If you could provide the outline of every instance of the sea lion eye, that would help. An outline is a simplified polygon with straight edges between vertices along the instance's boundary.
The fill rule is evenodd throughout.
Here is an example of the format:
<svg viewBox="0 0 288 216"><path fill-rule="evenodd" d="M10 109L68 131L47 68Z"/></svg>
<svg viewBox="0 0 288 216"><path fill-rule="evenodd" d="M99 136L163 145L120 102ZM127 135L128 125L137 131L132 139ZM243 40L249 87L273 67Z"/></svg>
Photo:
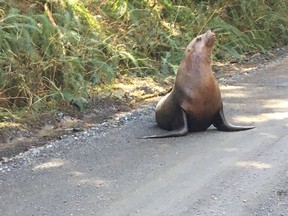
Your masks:
<svg viewBox="0 0 288 216"><path fill-rule="evenodd" d="M197 37L196 40L197 42L201 41L202 38L201 37Z"/></svg>

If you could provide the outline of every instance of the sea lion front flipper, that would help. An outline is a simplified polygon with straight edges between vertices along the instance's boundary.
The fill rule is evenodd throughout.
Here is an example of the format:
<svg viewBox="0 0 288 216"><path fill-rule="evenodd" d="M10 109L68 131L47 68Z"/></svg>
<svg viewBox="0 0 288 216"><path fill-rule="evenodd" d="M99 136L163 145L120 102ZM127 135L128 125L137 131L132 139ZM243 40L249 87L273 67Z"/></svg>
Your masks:
<svg viewBox="0 0 288 216"><path fill-rule="evenodd" d="M231 124L226 121L223 111L223 105L220 110L217 114L213 122L213 124L218 130L223 131L229 131L227 132L238 131L247 130L255 128L255 126L236 126Z"/></svg>
<svg viewBox="0 0 288 216"><path fill-rule="evenodd" d="M140 137L142 139L159 138L160 138L177 137L186 135L188 132L188 122L187 115L182 109L183 125L181 127L166 133L161 135L155 135Z"/></svg>

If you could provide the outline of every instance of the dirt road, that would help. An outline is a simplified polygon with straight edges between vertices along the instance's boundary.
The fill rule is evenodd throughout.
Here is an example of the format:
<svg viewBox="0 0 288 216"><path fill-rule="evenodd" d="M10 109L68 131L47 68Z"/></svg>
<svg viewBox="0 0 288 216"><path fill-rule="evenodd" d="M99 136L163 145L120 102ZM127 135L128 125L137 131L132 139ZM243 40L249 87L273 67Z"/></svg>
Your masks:
<svg viewBox="0 0 288 216"><path fill-rule="evenodd" d="M207 132L192 133L185 137L153 140L141 140L136 137L163 132L155 126L153 109L143 110L90 130L39 149L34 149L0 166L0 216L40 215L59 216L63 215L132 216L152 216L157 215L188 216L201 215L256 216L284 216L288 215L288 69L288 57L264 69L230 78L225 85L221 86L226 116L230 122L241 124L253 124L257 129L241 132L227 133L216 131L212 126ZM128 121L124 124L120 123L123 118Z"/></svg>

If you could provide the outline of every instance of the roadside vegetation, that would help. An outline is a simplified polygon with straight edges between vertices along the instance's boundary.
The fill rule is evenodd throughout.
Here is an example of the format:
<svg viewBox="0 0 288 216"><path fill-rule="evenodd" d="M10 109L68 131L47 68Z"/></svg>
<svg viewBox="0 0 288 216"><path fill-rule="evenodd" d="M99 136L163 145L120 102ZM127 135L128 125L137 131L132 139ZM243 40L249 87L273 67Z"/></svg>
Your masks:
<svg viewBox="0 0 288 216"><path fill-rule="evenodd" d="M62 101L67 101L77 106L80 110L84 110L90 95L95 94L105 86L123 78L149 77L160 83L165 77L175 74L185 47L193 37L210 29L217 33L217 43L214 53L214 60L224 62L242 58L247 53L265 52L274 47L279 47L288 43L288 0L219 0L213 1L187 0L74 0L0 0L0 120L3 120L5 115L19 109L42 110L56 109Z"/></svg>

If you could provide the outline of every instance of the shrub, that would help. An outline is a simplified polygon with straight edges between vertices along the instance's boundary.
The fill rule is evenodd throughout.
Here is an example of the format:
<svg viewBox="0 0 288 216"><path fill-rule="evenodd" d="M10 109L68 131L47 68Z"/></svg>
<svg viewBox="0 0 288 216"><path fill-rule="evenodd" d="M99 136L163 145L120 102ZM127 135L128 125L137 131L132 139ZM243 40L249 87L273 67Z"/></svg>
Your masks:
<svg viewBox="0 0 288 216"><path fill-rule="evenodd" d="M235 58L239 58L247 52L264 52L272 47L285 45L288 41L288 29L287 0L264 1L252 0L225 0L209 1L163 0L157 1L135 0L90 0L86 1L76 0L42 0L30 5L20 6L26 2L14 4L10 1L0 0L0 107L20 107L39 108L53 105L57 100L65 99L77 105L80 109L84 108L90 87L111 82L115 77L124 75L135 76L152 76L157 78L176 73L177 67L182 57L184 48L192 38L208 29L212 29L217 33L218 39L217 45L214 53L216 60L226 61ZM27 8L24 12L16 8Z"/></svg>

